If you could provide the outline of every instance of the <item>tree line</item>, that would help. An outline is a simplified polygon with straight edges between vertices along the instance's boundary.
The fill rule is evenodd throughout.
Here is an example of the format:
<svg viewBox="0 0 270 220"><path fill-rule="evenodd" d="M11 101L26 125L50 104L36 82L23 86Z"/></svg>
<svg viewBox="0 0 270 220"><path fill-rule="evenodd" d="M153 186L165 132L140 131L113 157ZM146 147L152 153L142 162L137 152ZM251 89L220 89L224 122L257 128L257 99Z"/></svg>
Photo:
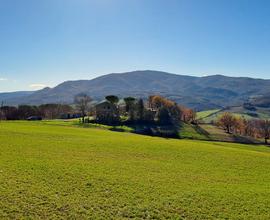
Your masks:
<svg viewBox="0 0 270 220"><path fill-rule="evenodd" d="M166 98L158 95L149 96L148 99L144 99L132 97L126 97L122 99L114 95L105 96L105 98L114 108L113 114L104 115L104 117L97 119L97 112L92 98L85 94L80 94L74 97L74 105L58 104L45 104L37 106L26 105L12 106L0 106L0 120L25 120L32 116L39 116L46 119L51 119L80 117L82 123L91 122L106 124L144 124L169 125L175 127L177 129L181 122L197 124L195 111ZM248 136L258 139L264 139L266 144L270 138L270 120L262 119L255 119L249 120L242 117L237 117L231 113L226 112L221 115L216 122L216 125L224 129L226 133Z"/></svg>
<svg viewBox="0 0 270 220"><path fill-rule="evenodd" d="M242 117L237 117L232 114L233 113L226 112L221 115L221 116L217 121L217 126L222 127L225 131L226 132L230 134L237 134L241 135L248 136L258 139L264 139L265 143L268 144L268 140L270 139L270 120L264 119L254 119L248 120Z"/></svg>
<svg viewBox="0 0 270 220"><path fill-rule="evenodd" d="M158 95L154 95L145 100L132 97L126 97L122 99L120 104L120 98L114 95L110 95L105 97L106 100L115 106L116 112L115 118L113 120L119 121L124 120L130 123L149 122L155 121L162 125L169 124L177 125L181 121L189 123L195 123L196 119L196 114L193 110L180 105L170 100ZM95 115L95 106L91 97L85 94L79 94L74 97L74 105L58 104L43 104L38 106L32 105L6 106L0 106L0 119L5 120L24 120L32 116L39 116L46 119L57 119L69 115L78 114L82 119L83 124L86 117Z"/></svg>
<svg viewBox="0 0 270 220"><path fill-rule="evenodd" d="M106 116L109 118L103 117L103 121L97 121L105 124L107 122L112 123L116 123L124 120L128 123L150 123L155 121L161 125L178 125L182 121L189 123L196 123L196 112L193 110L177 104L177 103L158 95L150 96L146 101L140 98L138 99L134 97L127 97L123 98L123 104L119 103L120 98L114 95L109 95L104 98L113 106L114 106L115 114ZM76 108L79 110L82 115L82 122L85 123L85 116L90 112L91 116L91 104L92 98L84 94L78 94L74 99L74 103L76 104Z"/></svg>
<svg viewBox="0 0 270 220"><path fill-rule="evenodd" d="M74 113L74 109L69 105L59 104L44 104L42 105L37 106L27 105L19 105L18 107L12 106L1 106L0 109L0 119L5 120L25 120L32 116L39 116L43 118L49 119L53 119L60 118L63 114L67 114Z"/></svg>

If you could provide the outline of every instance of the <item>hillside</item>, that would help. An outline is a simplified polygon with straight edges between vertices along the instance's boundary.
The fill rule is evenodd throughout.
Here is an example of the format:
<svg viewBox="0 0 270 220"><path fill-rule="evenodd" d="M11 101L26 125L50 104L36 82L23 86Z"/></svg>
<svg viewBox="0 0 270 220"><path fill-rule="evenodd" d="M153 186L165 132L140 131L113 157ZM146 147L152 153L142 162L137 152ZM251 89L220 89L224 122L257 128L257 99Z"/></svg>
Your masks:
<svg viewBox="0 0 270 220"><path fill-rule="evenodd" d="M254 139L254 138L236 134L229 134L227 133L222 129L214 125L208 124L192 125L183 123L180 128L179 133L180 138L187 139L201 140L212 141L228 142L235 143L256 144L261 144L264 143L260 140Z"/></svg>
<svg viewBox="0 0 270 220"><path fill-rule="evenodd" d="M1 151L0 156L0 219L50 219L54 218L75 219L230 219L270 219L270 190L269 186L270 178L270 149L263 146L256 146L188 140L179 140L156 138L126 133L114 132L98 129L88 129L51 124L26 122L0 122Z"/></svg>
<svg viewBox="0 0 270 220"><path fill-rule="evenodd" d="M216 121L224 112L228 112L232 113L237 117L243 117L246 119L269 119L270 117L270 108L268 107L261 107L253 105L249 107L245 107L245 105L242 105L238 106L234 106L228 107L221 109L217 109L205 111L198 112L197 115L197 119L202 122L206 123L210 123Z"/></svg>
<svg viewBox="0 0 270 220"><path fill-rule="evenodd" d="M80 93L86 93L95 99L100 99L109 94L113 94L122 97L126 96L147 97L154 94L159 94L189 107L199 110L220 108L233 105L239 104L244 102L252 96L257 96L266 94L270 94L270 80L266 80L238 77L229 77L218 75L203 77L198 77L179 75L156 71L136 71L132 72L117 74L109 74L90 80L67 81L53 88L46 88L36 92L26 97L12 98L5 100L8 104L31 104L54 103L72 103L74 96Z"/></svg>
<svg viewBox="0 0 270 220"><path fill-rule="evenodd" d="M249 101L252 105L264 108L268 108L270 105L270 93L268 94L263 95L255 96L250 97Z"/></svg>
<svg viewBox="0 0 270 220"><path fill-rule="evenodd" d="M15 99L16 100L23 98L25 98L34 93L35 92L29 91L19 91L17 92L12 92L0 93L0 102L6 102L6 101Z"/></svg>
<svg viewBox="0 0 270 220"><path fill-rule="evenodd" d="M211 141L230 142L234 143L255 144L264 144L263 140L254 139L254 138L241 135L237 134L228 134L222 129L214 125L208 124L204 124L194 125L182 122L179 127L178 136L173 135L171 138L182 139L187 139L200 140ZM154 134L144 133L142 131L145 125L129 126L128 125L122 126L114 126L88 123L84 124L78 122L78 120L59 120L55 121L45 121L44 124L49 124L65 126L73 126L87 128L95 128L113 131L120 132L126 132L140 134L144 135L155 136ZM167 133L174 133L175 127L169 126L152 126L146 125L153 131L162 131ZM161 136L161 134L158 135Z"/></svg>

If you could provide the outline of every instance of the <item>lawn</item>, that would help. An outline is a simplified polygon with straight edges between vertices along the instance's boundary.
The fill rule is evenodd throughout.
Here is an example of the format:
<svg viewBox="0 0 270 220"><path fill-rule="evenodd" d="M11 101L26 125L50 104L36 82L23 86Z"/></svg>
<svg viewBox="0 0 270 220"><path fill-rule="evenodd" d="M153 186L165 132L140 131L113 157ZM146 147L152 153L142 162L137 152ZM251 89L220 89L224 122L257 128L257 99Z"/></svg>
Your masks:
<svg viewBox="0 0 270 220"><path fill-rule="evenodd" d="M224 112L230 112L236 117L241 118L245 118L246 120L259 119L269 119L270 115L270 111L269 108L262 108L256 107L256 111L250 111L246 109L241 106L237 106L235 107L230 107L229 109L221 110L223 109L218 109L203 111L197 113L197 119L206 123L210 123L217 120Z"/></svg>
<svg viewBox="0 0 270 220"><path fill-rule="evenodd" d="M202 129L201 130L201 126L192 125L192 124L181 123L181 125L179 131L179 137L181 138L188 139L205 140L211 140L207 132Z"/></svg>
<svg viewBox="0 0 270 220"><path fill-rule="evenodd" d="M210 110L198 112L197 115L197 119L200 120L208 117L214 114L219 112L220 111L222 110L220 109L213 109L215 110Z"/></svg>
<svg viewBox="0 0 270 220"><path fill-rule="evenodd" d="M57 218L68 219L126 219L130 218L147 219L270 219L270 148L263 146L258 146L188 140L167 139L145 136L124 132L114 132L102 129L92 128L83 128L43 122L0 122L0 219L53 219Z"/></svg>

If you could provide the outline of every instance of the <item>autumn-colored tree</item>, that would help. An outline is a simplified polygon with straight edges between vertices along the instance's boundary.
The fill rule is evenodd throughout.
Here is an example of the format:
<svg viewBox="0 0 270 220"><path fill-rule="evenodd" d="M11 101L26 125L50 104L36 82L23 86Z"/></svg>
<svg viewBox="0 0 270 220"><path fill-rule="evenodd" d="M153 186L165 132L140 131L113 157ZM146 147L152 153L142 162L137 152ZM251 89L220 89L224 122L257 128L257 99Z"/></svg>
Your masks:
<svg viewBox="0 0 270 220"><path fill-rule="evenodd" d="M248 134L248 123L249 121L244 118L240 118L242 119L242 130L241 134L245 135L246 137Z"/></svg>
<svg viewBox="0 0 270 220"><path fill-rule="evenodd" d="M150 106L147 106L151 109L155 109L155 104L154 100L156 96L154 95L150 96L149 95L148 101L148 105Z"/></svg>
<svg viewBox="0 0 270 220"><path fill-rule="evenodd" d="M235 117L234 126L233 124L232 132L236 134L243 135L245 134L245 120L243 118L239 117Z"/></svg>
<svg viewBox="0 0 270 220"><path fill-rule="evenodd" d="M227 133L232 133L233 131L233 129L236 123L236 119L234 115L228 112L224 112L226 113L223 113L221 117L218 120L217 124L223 128Z"/></svg>
<svg viewBox="0 0 270 220"><path fill-rule="evenodd" d="M258 131L257 126L258 128L257 124L258 124L257 120L246 120L245 118L244 123L244 135L256 138L258 137Z"/></svg>
<svg viewBox="0 0 270 220"><path fill-rule="evenodd" d="M179 106L181 113L181 120L187 123L195 123L196 121L196 112L194 110L187 108L183 106Z"/></svg>
<svg viewBox="0 0 270 220"><path fill-rule="evenodd" d="M169 107L174 105L174 102L163 97L158 95L154 95L156 96L150 96L149 99L149 106L150 108L158 110L159 109L162 107Z"/></svg>
<svg viewBox="0 0 270 220"><path fill-rule="evenodd" d="M188 122L195 123L196 121L196 111L195 111L192 109L188 109L187 113L189 114L187 114Z"/></svg>
<svg viewBox="0 0 270 220"><path fill-rule="evenodd" d="M157 111L157 115L158 119L159 122L165 124L163 123L178 125L181 119L182 115L182 111L180 107L174 102L161 96L155 95L157 96L150 96L149 99L149 105L150 109Z"/></svg>
<svg viewBox="0 0 270 220"><path fill-rule="evenodd" d="M259 134L260 134L263 139L264 137L265 143L266 144L268 144L268 140L270 139L270 120L259 120L258 123Z"/></svg>

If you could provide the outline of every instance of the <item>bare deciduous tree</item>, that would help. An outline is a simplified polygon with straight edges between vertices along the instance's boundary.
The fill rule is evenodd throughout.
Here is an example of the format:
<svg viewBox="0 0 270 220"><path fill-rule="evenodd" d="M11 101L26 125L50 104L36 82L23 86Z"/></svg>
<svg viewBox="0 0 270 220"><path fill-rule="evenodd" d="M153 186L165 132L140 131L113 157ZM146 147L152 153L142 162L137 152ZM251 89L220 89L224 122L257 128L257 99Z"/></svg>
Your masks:
<svg viewBox="0 0 270 220"><path fill-rule="evenodd" d="M76 95L74 99L74 103L75 103L77 108L80 112L82 115L82 121L84 124L85 120L85 117L89 108L89 105L92 100L88 95L84 94L79 94L77 95Z"/></svg>

